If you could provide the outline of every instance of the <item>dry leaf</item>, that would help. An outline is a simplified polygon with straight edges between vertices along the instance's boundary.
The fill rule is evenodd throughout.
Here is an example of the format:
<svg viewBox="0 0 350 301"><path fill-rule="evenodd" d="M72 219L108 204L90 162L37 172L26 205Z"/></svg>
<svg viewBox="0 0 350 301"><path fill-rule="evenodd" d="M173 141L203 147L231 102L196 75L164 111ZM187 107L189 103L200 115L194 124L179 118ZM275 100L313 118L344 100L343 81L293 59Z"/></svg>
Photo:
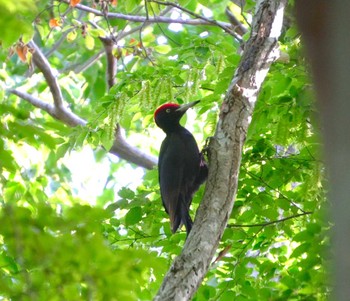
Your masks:
<svg viewBox="0 0 350 301"><path fill-rule="evenodd" d="M28 48L27 46L22 44L23 43L18 43L16 46L16 50L17 54L22 62L26 63L27 61Z"/></svg>
<svg viewBox="0 0 350 301"><path fill-rule="evenodd" d="M49 24L50 28L52 28L59 27L60 25L60 23L58 19L54 18L52 19L50 19Z"/></svg>
<svg viewBox="0 0 350 301"><path fill-rule="evenodd" d="M70 6L74 7L81 2L79 1L81 0L70 0Z"/></svg>

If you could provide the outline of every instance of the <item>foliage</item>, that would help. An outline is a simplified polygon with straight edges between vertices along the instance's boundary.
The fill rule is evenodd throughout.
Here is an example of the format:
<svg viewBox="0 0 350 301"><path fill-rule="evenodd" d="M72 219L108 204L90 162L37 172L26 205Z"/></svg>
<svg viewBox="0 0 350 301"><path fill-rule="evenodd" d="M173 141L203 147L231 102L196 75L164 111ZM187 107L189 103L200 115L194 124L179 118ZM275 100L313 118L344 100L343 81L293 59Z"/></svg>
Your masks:
<svg viewBox="0 0 350 301"><path fill-rule="evenodd" d="M15 2L11 1L1 0L0 3L0 9L2 13L2 16L0 20L0 27L7 30L3 30L0 41L4 45L7 47L18 40L20 38L20 34L23 38L30 39L33 34L33 29L30 23L33 22L35 17L37 13L35 3L35 1L20 0Z"/></svg>
<svg viewBox="0 0 350 301"><path fill-rule="evenodd" d="M184 25L176 27L161 23L145 24L136 31L131 30L139 25L122 19L109 19L85 13L62 2L54 2L51 8L39 2L40 19L36 20L35 41L46 54L52 67L61 71L58 79L64 98L72 111L88 121L87 127L70 128L27 102L4 92L8 88L20 88L45 100L52 99L47 84L40 75L25 76L30 67L16 56L8 56L7 48L0 55L3 62L0 71L1 120L0 135L1 200L0 223L0 296L9 300L150 300L155 294L173 258L180 253L185 239L185 231L171 235L168 218L161 205L156 170L146 171L140 186L121 187L117 184L127 176L132 183L134 174L125 174L125 163L110 157L100 146L110 148L116 121L125 129L127 138L140 148L157 155L162 135L153 122L153 110L166 101L184 102L201 99L195 113L188 112L187 124L201 145L214 133L218 109L239 61L240 44L218 27ZM324 169L320 156L312 90L300 50L299 35L291 22L279 44L290 60L275 63L259 96L251 123L243 154L237 199L218 251L224 251L213 265L193 300L326 300L330 290L326 270L329 225L325 221L326 210ZM68 160L71 154L89 147L94 148L94 159L100 164L109 163L103 189L97 191L93 201L83 196L82 187L75 184ZM115 53L118 58L117 82L108 92L105 77L106 63L103 58L93 62L93 68L83 64L105 50L97 37L110 34L111 26L130 33L119 40ZM211 13L214 20L227 22L224 12L227 5L247 27L255 3L248 0L241 16L240 9L228 1L209 0L195 1L178 1L185 8L202 15ZM158 15L164 8L155 2L131 1L119 1L115 7L109 6L109 11L136 15ZM11 33L2 42L9 44L17 40L19 32L28 33L20 25L16 30L12 24L19 13L9 11ZM203 193L202 187L193 200L193 215Z"/></svg>

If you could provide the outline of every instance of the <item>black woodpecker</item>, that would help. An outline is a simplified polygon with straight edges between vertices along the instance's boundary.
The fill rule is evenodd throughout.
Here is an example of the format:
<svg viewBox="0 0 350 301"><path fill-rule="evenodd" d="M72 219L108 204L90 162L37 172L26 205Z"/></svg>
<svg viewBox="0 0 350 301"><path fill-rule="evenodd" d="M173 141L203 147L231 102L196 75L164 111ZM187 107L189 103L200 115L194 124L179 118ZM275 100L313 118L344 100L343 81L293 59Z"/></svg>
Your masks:
<svg viewBox="0 0 350 301"><path fill-rule="evenodd" d="M166 133L166 137L162 143L160 151L158 165L160 190L163 205L170 218L171 229L174 234L181 225L185 225L186 229L188 235L192 227L192 220L189 214L189 210L192 200L193 195L198 189L201 184L206 180L208 173L208 168L193 136L187 129L180 125L180 120L187 110L197 104L200 101L196 101L186 104L180 105L173 103L167 103L159 107L154 114L154 118L157 125Z"/></svg>

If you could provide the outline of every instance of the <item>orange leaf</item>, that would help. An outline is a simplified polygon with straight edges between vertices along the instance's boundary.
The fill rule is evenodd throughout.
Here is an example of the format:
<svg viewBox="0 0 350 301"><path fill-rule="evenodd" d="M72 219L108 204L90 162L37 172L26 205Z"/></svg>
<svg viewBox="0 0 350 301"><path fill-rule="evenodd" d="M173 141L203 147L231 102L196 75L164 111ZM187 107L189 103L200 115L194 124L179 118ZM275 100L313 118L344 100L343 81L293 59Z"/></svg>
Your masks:
<svg viewBox="0 0 350 301"><path fill-rule="evenodd" d="M70 6L74 7L81 2L79 1L81 0L70 0Z"/></svg>
<svg viewBox="0 0 350 301"><path fill-rule="evenodd" d="M110 1L112 6L115 7L117 6L118 2L118 0L112 0Z"/></svg>
<svg viewBox="0 0 350 301"><path fill-rule="evenodd" d="M50 28L59 27L60 25L60 23L58 19L54 18L52 19L50 19L49 24Z"/></svg>
<svg viewBox="0 0 350 301"><path fill-rule="evenodd" d="M27 58L28 48L26 45L21 44L17 44L16 49L17 54L22 62L27 62Z"/></svg>
<svg viewBox="0 0 350 301"><path fill-rule="evenodd" d="M139 41L133 38L131 38L129 42L129 45L132 46L136 46L139 42Z"/></svg>

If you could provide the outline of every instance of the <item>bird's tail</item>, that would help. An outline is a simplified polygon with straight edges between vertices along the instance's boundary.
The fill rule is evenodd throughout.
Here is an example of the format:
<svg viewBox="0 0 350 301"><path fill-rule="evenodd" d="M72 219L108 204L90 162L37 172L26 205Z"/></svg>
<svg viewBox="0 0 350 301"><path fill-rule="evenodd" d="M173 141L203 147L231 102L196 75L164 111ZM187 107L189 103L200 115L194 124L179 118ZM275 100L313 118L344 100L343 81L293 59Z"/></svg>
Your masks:
<svg viewBox="0 0 350 301"><path fill-rule="evenodd" d="M187 235L189 234L192 228L193 221L192 220L189 213L189 208L186 201L181 197L181 198L178 203L178 207L175 214L172 225L172 232L175 233L180 226L184 225L186 229Z"/></svg>

